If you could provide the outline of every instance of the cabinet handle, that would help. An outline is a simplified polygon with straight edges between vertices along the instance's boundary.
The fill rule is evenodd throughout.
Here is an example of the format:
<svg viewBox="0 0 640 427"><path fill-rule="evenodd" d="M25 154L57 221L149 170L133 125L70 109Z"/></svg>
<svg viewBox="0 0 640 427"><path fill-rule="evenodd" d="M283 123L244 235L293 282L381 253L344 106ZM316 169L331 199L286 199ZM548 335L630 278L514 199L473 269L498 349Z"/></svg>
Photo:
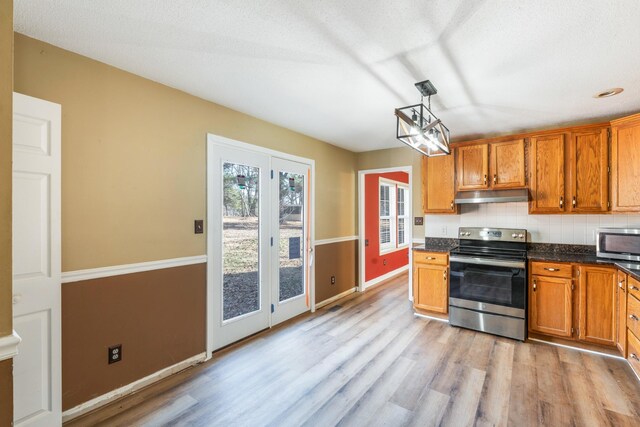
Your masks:
<svg viewBox="0 0 640 427"><path fill-rule="evenodd" d="M437 258L429 256L425 258L428 260L434 260Z"/></svg>
<svg viewBox="0 0 640 427"><path fill-rule="evenodd" d="M551 272L560 271L560 269L554 268L545 268L543 269Z"/></svg>
<svg viewBox="0 0 640 427"><path fill-rule="evenodd" d="M640 360L636 354L634 353L630 353L629 357L637 361L640 361Z"/></svg>
<svg viewBox="0 0 640 427"><path fill-rule="evenodd" d="M446 283L447 279L447 270L444 270L443 273L443 279Z"/></svg>
<svg viewBox="0 0 640 427"><path fill-rule="evenodd" d="M639 320L637 316L635 314L631 314L630 316L629 314L629 318L632 320L637 321Z"/></svg>
<svg viewBox="0 0 640 427"><path fill-rule="evenodd" d="M638 290L640 289L632 285L629 285L629 289L632 290Z"/></svg>
<svg viewBox="0 0 640 427"><path fill-rule="evenodd" d="M494 174L493 179L493 183L496 184L497 184L497 174Z"/></svg>
<svg viewBox="0 0 640 427"><path fill-rule="evenodd" d="M533 282L533 291L535 292L537 288L537 284L535 279Z"/></svg>
<svg viewBox="0 0 640 427"><path fill-rule="evenodd" d="M619 288L623 289L624 291L624 280L620 281L618 283Z"/></svg>
<svg viewBox="0 0 640 427"><path fill-rule="evenodd" d="M573 196L572 203L573 208L575 208L577 205L576 196Z"/></svg>
<svg viewBox="0 0 640 427"><path fill-rule="evenodd" d="M485 174L484 177L484 185L487 185L487 174Z"/></svg>
<svg viewBox="0 0 640 427"><path fill-rule="evenodd" d="M453 208L454 210L454 201L451 201L451 206L450 204L452 210Z"/></svg>
<svg viewBox="0 0 640 427"><path fill-rule="evenodd" d="M560 196L560 200L559 205L561 209L564 207L564 200L563 196Z"/></svg>

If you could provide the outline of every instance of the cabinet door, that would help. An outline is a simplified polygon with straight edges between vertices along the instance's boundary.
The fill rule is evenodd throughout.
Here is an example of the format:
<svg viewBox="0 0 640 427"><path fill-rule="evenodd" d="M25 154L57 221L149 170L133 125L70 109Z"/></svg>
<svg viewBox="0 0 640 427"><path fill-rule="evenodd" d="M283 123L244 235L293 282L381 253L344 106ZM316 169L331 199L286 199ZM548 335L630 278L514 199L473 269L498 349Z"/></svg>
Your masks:
<svg viewBox="0 0 640 427"><path fill-rule="evenodd" d="M579 266L579 340L607 345L615 346L616 338L616 269L590 266Z"/></svg>
<svg viewBox="0 0 640 427"><path fill-rule="evenodd" d="M531 137L531 148L530 152L531 170L530 190L532 199L530 203L529 213L560 213L565 212L565 139L565 134L554 134L535 137Z"/></svg>
<svg viewBox="0 0 640 427"><path fill-rule="evenodd" d="M456 149L457 155L457 188L459 191L487 189L489 187L488 166L488 144L475 145L460 147Z"/></svg>
<svg viewBox="0 0 640 427"><path fill-rule="evenodd" d="M608 127L572 132L570 139L569 173L570 177L570 186L569 190L571 199L568 203L570 211L579 213L604 212L608 211L608 188L609 184L608 175Z"/></svg>
<svg viewBox="0 0 640 427"><path fill-rule="evenodd" d="M627 284L627 275L619 270L617 276L616 301L617 324L616 327L617 332L616 337L616 344L622 355L626 358L626 346L627 338L626 340L627 328L627 294L626 290Z"/></svg>
<svg viewBox="0 0 640 427"><path fill-rule="evenodd" d="M454 204L455 187L454 156L452 155L443 156L429 157L423 156L422 164L423 196L423 208L425 213L449 213L453 214L458 213L457 205Z"/></svg>
<svg viewBox="0 0 640 427"><path fill-rule="evenodd" d="M441 313L448 313L448 268L444 266L416 263L414 269L414 273L413 277L414 283L414 306L421 309Z"/></svg>
<svg viewBox="0 0 640 427"><path fill-rule="evenodd" d="M562 337L572 337L572 279L547 277L534 275L529 286L529 330L535 332Z"/></svg>
<svg viewBox="0 0 640 427"><path fill-rule="evenodd" d="M491 186L495 189L522 188L526 186L525 175L525 142L523 138L518 140L494 143L490 144L490 165L491 171L490 175L491 181Z"/></svg>
<svg viewBox="0 0 640 427"><path fill-rule="evenodd" d="M640 191L638 191L638 182L640 182L640 115L636 115L638 119L630 121L625 121L612 127L611 162L612 173L611 176L612 181L611 186L612 211L629 212L633 212L640 211Z"/></svg>

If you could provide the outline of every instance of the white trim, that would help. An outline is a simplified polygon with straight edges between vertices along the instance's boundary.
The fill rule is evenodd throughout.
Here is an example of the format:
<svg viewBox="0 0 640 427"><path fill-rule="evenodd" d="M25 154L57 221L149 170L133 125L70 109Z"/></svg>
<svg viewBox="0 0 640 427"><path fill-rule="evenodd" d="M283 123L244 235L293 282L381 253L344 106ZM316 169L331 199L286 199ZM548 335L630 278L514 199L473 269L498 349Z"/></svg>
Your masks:
<svg viewBox="0 0 640 427"><path fill-rule="evenodd" d="M193 256L145 262L112 266L81 270L71 271L62 273L62 283L68 283L128 274L177 267L203 263L207 262L207 255Z"/></svg>
<svg viewBox="0 0 640 427"><path fill-rule="evenodd" d="M357 291L357 287L353 287L353 288L334 296L316 304L316 309L318 309L325 306L330 304L336 301L354 293Z"/></svg>
<svg viewBox="0 0 640 427"><path fill-rule="evenodd" d="M353 235L355 236L348 236L333 238L317 240L315 242L315 246L329 244L344 242L349 241L358 240L358 235Z"/></svg>
<svg viewBox="0 0 640 427"><path fill-rule="evenodd" d="M528 338L529 341L533 341L563 348L575 350L582 352L608 357L612 358L627 361L624 357L606 353L593 350L586 349L572 346L553 342L539 339L535 338Z"/></svg>
<svg viewBox="0 0 640 427"><path fill-rule="evenodd" d="M414 311L414 316L417 317L433 320L442 322L447 323L449 323L449 320L444 318L434 317L436 316L431 316L415 312Z"/></svg>
<svg viewBox="0 0 640 427"><path fill-rule="evenodd" d="M283 152L244 142L228 138L211 133L207 133L207 141L211 141L218 145L226 146L229 148L244 150L249 152L266 154L270 156L293 161L314 166L315 166L315 160L299 156L293 155Z"/></svg>
<svg viewBox="0 0 640 427"><path fill-rule="evenodd" d="M364 290L365 290L384 281L394 277L410 269L408 264L395 270L389 272L376 278L364 283Z"/></svg>
<svg viewBox="0 0 640 427"><path fill-rule="evenodd" d="M362 292L366 289L365 276L365 259L364 255L365 251L364 224L364 178L366 174L374 174L392 172L406 172L408 175L408 181L407 185L409 189L410 212L410 218L413 218L413 207L412 203L413 197L413 166L397 166L399 167L372 169L362 170L358 171L358 236L359 240L358 249L359 266L358 267L359 275L358 291ZM411 220L407 230L407 242L413 241L413 223ZM408 300L412 300L412 286L409 285L412 283L412 269L409 268ZM412 265L413 251L409 249L409 262L407 268Z"/></svg>
<svg viewBox="0 0 640 427"><path fill-rule="evenodd" d="M0 361L1 361L15 357L18 353L18 346L22 340L14 329L11 335L0 337Z"/></svg>
<svg viewBox="0 0 640 427"><path fill-rule="evenodd" d="M425 239L423 237L422 239L418 238L413 238L412 241L412 243L423 244L425 243Z"/></svg>
<svg viewBox="0 0 640 427"><path fill-rule="evenodd" d="M132 393L160 380L192 366L203 362L206 358L206 353L203 352L147 376L131 383L78 405L63 412L62 417L63 422L69 421L112 402L124 396Z"/></svg>

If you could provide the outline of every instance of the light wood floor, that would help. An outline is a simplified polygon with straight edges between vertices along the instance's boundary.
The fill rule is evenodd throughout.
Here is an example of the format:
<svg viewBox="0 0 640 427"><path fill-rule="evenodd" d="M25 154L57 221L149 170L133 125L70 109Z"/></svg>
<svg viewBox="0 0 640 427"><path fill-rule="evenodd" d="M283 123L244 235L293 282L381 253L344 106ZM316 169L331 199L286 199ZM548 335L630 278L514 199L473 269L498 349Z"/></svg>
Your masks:
<svg viewBox="0 0 640 427"><path fill-rule="evenodd" d="M338 302L339 307L326 307L215 355L211 361L190 369L73 423L77 425L266 426L369 426L386 425L391 426L542 425L555 426L640 425L640 384L624 361L533 342L523 343L452 327L446 323L414 317L406 298L406 275L352 298Z"/></svg>

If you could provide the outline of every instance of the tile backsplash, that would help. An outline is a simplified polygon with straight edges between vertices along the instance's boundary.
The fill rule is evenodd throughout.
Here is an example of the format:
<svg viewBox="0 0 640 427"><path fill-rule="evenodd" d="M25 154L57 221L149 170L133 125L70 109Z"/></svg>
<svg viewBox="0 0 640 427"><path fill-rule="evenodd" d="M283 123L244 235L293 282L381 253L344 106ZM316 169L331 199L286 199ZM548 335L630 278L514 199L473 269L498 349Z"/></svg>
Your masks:
<svg viewBox="0 0 640 427"><path fill-rule="evenodd" d="M595 245L595 230L602 227L633 228L640 228L640 215L617 214L599 215L528 215L528 205L525 201L516 203L495 203L462 205L460 215L443 215L429 214L425 215L425 237L440 237L457 238L458 227L486 227L519 228L527 229L529 233L529 241L537 243L554 243Z"/></svg>

